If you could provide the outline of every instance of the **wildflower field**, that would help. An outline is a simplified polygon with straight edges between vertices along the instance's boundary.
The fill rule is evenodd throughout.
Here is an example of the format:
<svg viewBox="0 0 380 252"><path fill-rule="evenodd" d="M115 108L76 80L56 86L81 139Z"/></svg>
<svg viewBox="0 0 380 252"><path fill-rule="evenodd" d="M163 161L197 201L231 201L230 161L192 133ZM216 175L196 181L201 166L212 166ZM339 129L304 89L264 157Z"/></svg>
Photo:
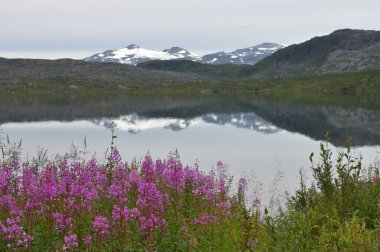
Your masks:
<svg viewBox="0 0 380 252"><path fill-rule="evenodd" d="M331 152L326 144L321 144L321 152L317 162L311 157L314 182L310 186L305 183L301 173L299 190L292 196L286 197L287 207L279 210L276 215L270 215L265 207L260 208L260 199L248 200L247 179L234 180L229 176L224 165L218 161L216 169L205 172L183 165L177 152L171 153L163 160L153 160L149 154L140 162L124 163L115 147L103 165L95 159L75 161L65 156L49 162L21 162L19 157L3 155L0 166L0 251L377 251L380 247L380 194L379 171L377 167L362 167L360 157L352 157L350 148L339 154L337 160L333 162Z"/></svg>

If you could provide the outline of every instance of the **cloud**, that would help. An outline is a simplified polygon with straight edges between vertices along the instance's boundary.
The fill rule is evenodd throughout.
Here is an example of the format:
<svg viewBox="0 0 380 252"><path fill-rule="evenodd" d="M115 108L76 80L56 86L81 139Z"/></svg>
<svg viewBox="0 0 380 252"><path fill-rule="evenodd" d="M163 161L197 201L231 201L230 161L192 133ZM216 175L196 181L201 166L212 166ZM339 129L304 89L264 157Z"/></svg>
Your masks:
<svg viewBox="0 0 380 252"><path fill-rule="evenodd" d="M380 29L378 18L380 14L380 1L370 0L357 1L351 0L344 1L338 0L334 1L328 0L313 1L295 0L270 0L266 1L248 0L221 1L217 0L168 0L154 1L142 0L138 1L110 0L106 1L78 0L53 1L48 0L2 0L0 4L2 12L0 16L0 51L13 50L25 51L32 50L81 50L106 49L120 47L132 43L137 43L152 49L161 49L174 45L178 45L193 50L230 50L245 46L249 46L264 42L274 42L286 44L297 43L314 36L326 34L340 28Z"/></svg>

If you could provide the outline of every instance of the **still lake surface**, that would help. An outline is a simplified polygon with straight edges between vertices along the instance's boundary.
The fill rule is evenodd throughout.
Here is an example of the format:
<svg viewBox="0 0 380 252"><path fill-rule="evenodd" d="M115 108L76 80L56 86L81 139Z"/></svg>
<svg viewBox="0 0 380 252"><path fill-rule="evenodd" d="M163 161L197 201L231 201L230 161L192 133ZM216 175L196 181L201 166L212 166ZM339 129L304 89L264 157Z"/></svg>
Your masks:
<svg viewBox="0 0 380 252"><path fill-rule="evenodd" d="M344 146L348 136L353 138L354 153L363 155L365 167L374 163L380 152L380 111L372 108L344 107L333 105L309 104L284 101L273 101L256 97L200 96L132 95L128 96L113 96L85 97L73 96L51 97L29 96L21 98L5 98L0 101L0 129L14 141L22 140L23 157L34 156L39 148L46 148L49 157L68 152L73 144L82 150L85 137L87 141L87 158L95 154L99 159L104 159L106 150L110 145L112 120L117 124L116 133L117 137L116 144L125 160L140 159L149 151L154 158L165 158L170 151L178 150L184 164L193 165L198 162L199 168L206 171L214 167L219 160L228 165L230 174L237 178L243 175L249 176L258 185L262 183L262 191L269 191L273 180L279 172L283 175L280 186L285 190L293 191L298 185L299 178L298 171L302 168L308 171L311 180L309 155L313 152L318 155L319 146L328 130L331 136L330 145L335 154Z"/></svg>

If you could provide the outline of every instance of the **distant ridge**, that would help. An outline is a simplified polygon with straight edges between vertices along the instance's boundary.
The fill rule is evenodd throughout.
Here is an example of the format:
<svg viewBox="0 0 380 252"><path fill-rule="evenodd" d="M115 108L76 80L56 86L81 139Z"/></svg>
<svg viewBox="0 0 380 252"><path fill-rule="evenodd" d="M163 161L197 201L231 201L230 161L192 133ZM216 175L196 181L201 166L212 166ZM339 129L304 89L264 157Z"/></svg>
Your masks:
<svg viewBox="0 0 380 252"><path fill-rule="evenodd" d="M255 65L255 74L276 74L278 75L322 72L327 72L331 73L355 71L371 68L380 68L380 31L364 30L342 29L325 36L315 37L303 43L292 45L277 51L272 55Z"/></svg>

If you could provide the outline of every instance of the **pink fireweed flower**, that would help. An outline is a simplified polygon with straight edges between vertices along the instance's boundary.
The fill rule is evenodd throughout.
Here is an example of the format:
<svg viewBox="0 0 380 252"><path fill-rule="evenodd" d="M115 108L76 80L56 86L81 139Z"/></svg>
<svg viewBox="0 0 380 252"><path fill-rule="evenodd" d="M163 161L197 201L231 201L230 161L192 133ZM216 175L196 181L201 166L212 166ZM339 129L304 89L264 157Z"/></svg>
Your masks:
<svg viewBox="0 0 380 252"><path fill-rule="evenodd" d="M107 174L108 174L108 170L101 166L97 164L97 162L94 158L87 163L87 164L85 168L85 172L83 178L84 183L85 181L85 185L81 188L86 188L98 198L102 193L107 192L108 187L107 186L108 179Z"/></svg>
<svg viewBox="0 0 380 252"><path fill-rule="evenodd" d="M93 224L92 222L94 232L96 236L103 238L107 237L109 234L109 226L107 217L97 216L93 222Z"/></svg>
<svg viewBox="0 0 380 252"><path fill-rule="evenodd" d="M228 202L222 201L217 203L216 202L216 206L219 211L219 213L223 216L229 216L231 215L230 210L230 204Z"/></svg>
<svg viewBox="0 0 380 252"><path fill-rule="evenodd" d="M20 222L20 217L18 216L13 217L15 218L7 218L6 221L7 225L14 225Z"/></svg>
<svg viewBox="0 0 380 252"><path fill-rule="evenodd" d="M164 228L166 227L166 221L165 219L158 216L156 216L153 214L152 214L148 216L140 216L139 220L140 224L140 231L144 233L146 232L151 233L155 230L154 229L160 226Z"/></svg>
<svg viewBox="0 0 380 252"><path fill-rule="evenodd" d="M119 164L121 161L121 156L117 148L114 148L112 153L111 154L108 158L108 164Z"/></svg>
<svg viewBox="0 0 380 252"><path fill-rule="evenodd" d="M116 184L112 184L109 188L109 195L112 197L116 198L123 197L125 193L120 185Z"/></svg>
<svg viewBox="0 0 380 252"><path fill-rule="evenodd" d="M247 187L247 180L244 178L240 178L238 185L238 200L239 204L240 204L244 205L245 203L245 194Z"/></svg>
<svg viewBox="0 0 380 252"><path fill-rule="evenodd" d="M260 198L256 196L253 201L253 207L256 207L260 205L261 203L261 199Z"/></svg>
<svg viewBox="0 0 380 252"><path fill-rule="evenodd" d="M146 181L141 181L139 185L138 191L139 195L136 204L138 209L140 213L139 219L140 225L140 232L146 232L151 233L157 227L165 223L163 217L162 217L164 213L163 196L157 189L154 183L144 182Z"/></svg>
<svg viewBox="0 0 380 252"><path fill-rule="evenodd" d="M216 191L216 187L214 177L215 173L212 171L210 171L209 175L201 174L203 173L198 173L197 176L195 185L195 189L193 189L193 194L201 197L208 201L210 201L214 200L217 192Z"/></svg>
<svg viewBox="0 0 380 252"><path fill-rule="evenodd" d="M246 245L248 247L246 248L252 249L259 244L259 240L257 239L253 239L249 241L248 241Z"/></svg>
<svg viewBox="0 0 380 252"><path fill-rule="evenodd" d="M19 217L15 217L17 218L7 218L6 223L6 225L3 225L0 220L0 234L2 238L6 243L9 249L23 247L27 248L30 246L30 242L34 239L26 233L21 226L17 225L20 221Z"/></svg>
<svg viewBox="0 0 380 252"><path fill-rule="evenodd" d="M13 173L11 169L7 167L2 167L2 169L0 169L0 191L4 193L5 194L11 194L12 192L12 187Z"/></svg>
<svg viewBox="0 0 380 252"><path fill-rule="evenodd" d="M87 234L84 239L84 241L87 247L89 247L92 243L92 239L91 235Z"/></svg>
<svg viewBox="0 0 380 252"><path fill-rule="evenodd" d="M41 202L39 201L38 192L38 177L36 174L36 167L32 166L30 167L23 167L23 169L21 179L22 181L20 185L20 191L24 193L18 196L20 197L21 201L26 202L25 205L24 213L29 214L38 214L38 210L41 206Z"/></svg>
<svg viewBox="0 0 380 252"><path fill-rule="evenodd" d="M171 201L170 203L170 198L168 194L166 192L163 196L163 202L164 202L169 205L170 205Z"/></svg>
<svg viewBox="0 0 380 252"><path fill-rule="evenodd" d="M216 194L213 188L211 189L209 189L207 190L205 195L205 199L209 201L213 200Z"/></svg>
<svg viewBox="0 0 380 252"><path fill-rule="evenodd" d="M228 193L228 189L226 183L228 179L227 174L227 170L225 165L220 161L217 162L218 180L218 192L224 200Z"/></svg>
<svg viewBox="0 0 380 252"><path fill-rule="evenodd" d="M54 212L53 217L55 221L55 229L58 230L63 231L61 232L66 232L72 229L73 225L72 223L72 219L71 217L67 218L65 218L63 214L59 213L55 213Z"/></svg>
<svg viewBox="0 0 380 252"><path fill-rule="evenodd" d="M235 193L233 196L232 194L231 200L231 204L233 204L233 205L238 203L238 197Z"/></svg>
<svg viewBox="0 0 380 252"><path fill-rule="evenodd" d="M112 175L112 183L109 187L109 195L113 198L117 199L119 203L123 202L127 202L127 194L130 188L130 184L128 180L129 174L128 175L128 171L124 166L120 166L113 170Z"/></svg>
<svg viewBox="0 0 380 252"><path fill-rule="evenodd" d="M140 182L138 191L139 195L136 203L140 211L145 211L163 213L164 211L164 207L162 203L163 196L162 195L156 188L155 184L153 183Z"/></svg>
<svg viewBox="0 0 380 252"><path fill-rule="evenodd" d="M244 192L246 188L247 184L247 180L244 178L240 178L239 180L238 187L238 191L240 192Z"/></svg>
<svg viewBox="0 0 380 252"><path fill-rule="evenodd" d="M135 170L131 170L130 174L129 175L129 181L131 186L134 185L138 185L138 184L140 180L138 172Z"/></svg>
<svg viewBox="0 0 380 252"><path fill-rule="evenodd" d="M182 165L182 163L180 162L178 154L173 154L169 156L169 157L166 164L167 164L164 174L166 178L167 186L172 189L177 193L179 193L183 191L185 187L185 180L184 171Z"/></svg>
<svg viewBox="0 0 380 252"><path fill-rule="evenodd" d="M141 173L145 182L154 182L154 164L150 155L146 155L144 160L143 161L141 165Z"/></svg>
<svg viewBox="0 0 380 252"><path fill-rule="evenodd" d="M140 216L140 211L136 208L132 208L130 211L130 216L131 218L135 218Z"/></svg>
<svg viewBox="0 0 380 252"><path fill-rule="evenodd" d="M72 175L72 171L69 170L67 166L67 169L62 171L61 171L59 180L57 182L57 192L58 194L63 196L68 195L73 188L74 180Z"/></svg>
<svg viewBox="0 0 380 252"><path fill-rule="evenodd" d="M67 212L69 212L73 210L79 210L79 205L76 201L76 197L70 196L69 197L63 200L65 204L64 206L64 210Z"/></svg>
<svg viewBox="0 0 380 252"><path fill-rule="evenodd" d="M12 215L22 215L23 213L23 212L17 204L17 202L15 198L11 195L7 194L3 196L0 196L0 207L4 208L3 209L3 210L8 209Z"/></svg>
<svg viewBox="0 0 380 252"><path fill-rule="evenodd" d="M158 159L157 161L156 159L155 166L155 173L157 177L162 178L164 177L164 173L166 169L166 164L161 161L163 160Z"/></svg>
<svg viewBox="0 0 380 252"><path fill-rule="evenodd" d="M194 170L187 166L184 169L184 173L185 183L188 185L195 183L198 175L198 171Z"/></svg>
<svg viewBox="0 0 380 252"><path fill-rule="evenodd" d="M205 225L209 224L210 223L214 224L217 223L218 219L218 217L210 214L204 213L202 214L201 214L199 218L195 218L194 223L194 224Z"/></svg>
<svg viewBox="0 0 380 252"><path fill-rule="evenodd" d="M112 216L115 221L127 221L129 218L129 211L127 207L119 207L116 205L114 205L113 208L112 212Z"/></svg>
<svg viewBox="0 0 380 252"><path fill-rule="evenodd" d="M39 181L38 190L39 201L41 202L41 214L49 214L52 210L52 205L56 200L59 195L58 188L58 182L57 178L58 176L57 171L57 167L52 166L48 166L46 169L41 172Z"/></svg>
<svg viewBox="0 0 380 252"><path fill-rule="evenodd" d="M79 247L79 245L77 241L77 235L75 234L70 234L72 235L64 236L63 252L64 251L68 251L72 250L77 247Z"/></svg>
<svg viewBox="0 0 380 252"><path fill-rule="evenodd" d="M0 209L4 210L8 209L9 210L16 209L17 207L16 201L12 195L14 190L14 186L13 185L15 181L13 175L12 170L10 167L4 166L6 167L1 167L0 172Z"/></svg>

